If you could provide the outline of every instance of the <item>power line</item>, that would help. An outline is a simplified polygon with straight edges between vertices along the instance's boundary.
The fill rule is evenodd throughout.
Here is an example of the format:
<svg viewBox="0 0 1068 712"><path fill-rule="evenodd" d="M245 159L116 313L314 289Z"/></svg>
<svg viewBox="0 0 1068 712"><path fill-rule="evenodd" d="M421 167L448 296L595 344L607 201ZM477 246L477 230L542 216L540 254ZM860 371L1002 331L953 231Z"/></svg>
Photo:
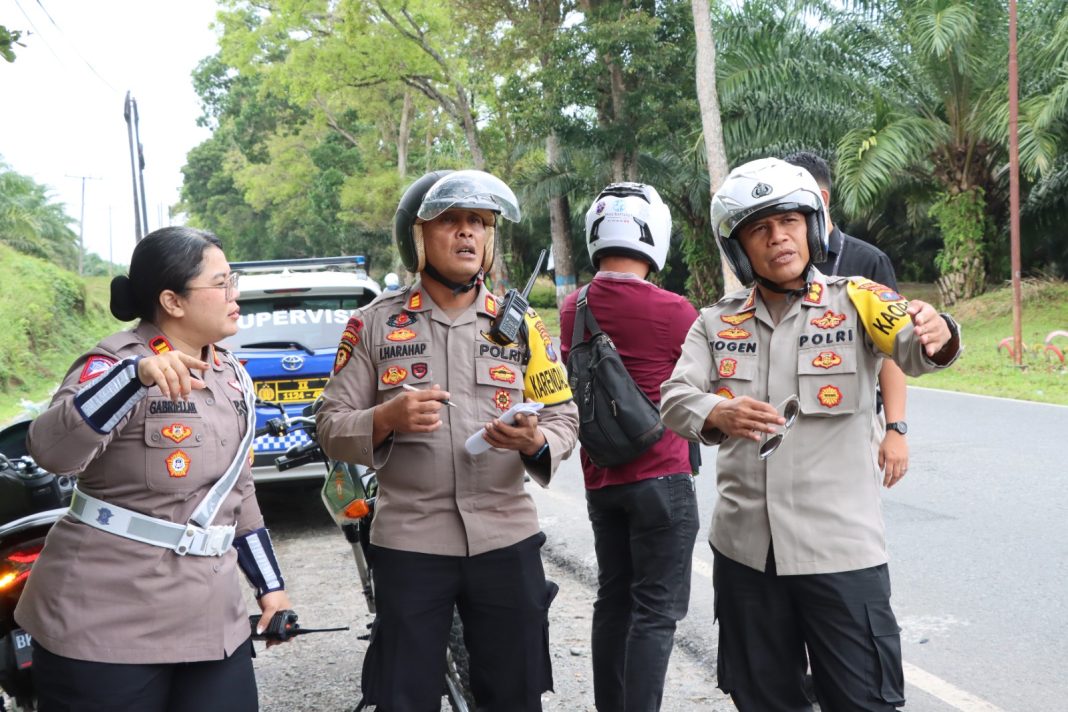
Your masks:
<svg viewBox="0 0 1068 712"><path fill-rule="evenodd" d="M35 36L41 40L61 65L63 61L36 27L33 21L21 5L18 0L14 0L15 4L26 19L32 29Z"/></svg>
<svg viewBox="0 0 1068 712"><path fill-rule="evenodd" d="M36 3L47 18L59 33L62 39L93 74L103 83L114 92L119 93L119 91L99 73L91 63L83 56L74 42L67 37L62 29L47 10L44 6L41 0L36 0ZM19 0L15 0L15 3L37 34L58 60L60 59L53 48L44 39L42 34L34 25L28 14L20 5Z"/></svg>

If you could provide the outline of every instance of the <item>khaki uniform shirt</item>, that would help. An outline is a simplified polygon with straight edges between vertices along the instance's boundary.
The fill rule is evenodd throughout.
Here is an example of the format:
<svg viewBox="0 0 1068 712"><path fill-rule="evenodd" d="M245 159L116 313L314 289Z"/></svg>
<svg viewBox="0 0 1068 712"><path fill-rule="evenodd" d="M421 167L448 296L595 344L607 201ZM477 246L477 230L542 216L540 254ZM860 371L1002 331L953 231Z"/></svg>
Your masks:
<svg viewBox="0 0 1068 712"><path fill-rule="evenodd" d="M877 450L884 433L873 409L877 379L883 357L890 357L910 376L941 369L926 356L905 310L908 301L890 289L861 278L827 278L817 272L806 296L794 302L776 326L757 290L735 292L702 312L690 332L672 377L662 385L662 416L666 425L690 440L720 445L717 464L718 495L708 541L723 555L763 572L771 541L779 574L819 574L861 569L887 562L880 496L881 475ZM719 430L701 432L708 413L726 399L745 396L778 405L794 393L800 397L801 414L776 452L764 461L757 458L758 444L750 439L728 438Z"/></svg>
<svg viewBox="0 0 1068 712"><path fill-rule="evenodd" d="M524 397L547 404L537 415L548 443L552 462L548 468L529 467L532 476L545 487L561 461L569 456L577 440L577 413L560 359L539 316L527 313L527 343L500 347L487 337L498 304L493 295L481 286L471 307L451 320L417 283L407 290L385 293L353 317L343 337L334 374L325 388L317 422L319 439L329 457L376 468L379 488L371 534L373 544L387 548L440 555L469 556L509 546L540 531L534 502L524 489L524 463L517 451L494 449L473 457L465 448L465 440ZM442 427L430 433L394 433L375 450L373 443L373 407L403 393L404 383L423 389L439 383L456 407L441 408Z"/></svg>
<svg viewBox="0 0 1068 712"><path fill-rule="evenodd" d="M221 557L181 556L172 551L100 530L67 516L52 528L15 612L18 623L50 652L75 659L114 663L166 663L223 659L247 639L250 633L245 601L239 584L236 552L232 549ZM30 425L27 448L40 466L55 473L77 475L79 489L104 501L154 517L184 523L233 460L245 430L244 404L237 375L227 360L211 352L204 359L213 366L204 374L205 390L193 390L187 402L169 400L154 386L140 391L142 398L109 433L97 432L76 409L74 395L123 359L147 355L170 346L154 325L144 322L134 330L111 335L74 363L46 411ZM263 526L248 462L212 524L237 524L237 536Z"/></svg>

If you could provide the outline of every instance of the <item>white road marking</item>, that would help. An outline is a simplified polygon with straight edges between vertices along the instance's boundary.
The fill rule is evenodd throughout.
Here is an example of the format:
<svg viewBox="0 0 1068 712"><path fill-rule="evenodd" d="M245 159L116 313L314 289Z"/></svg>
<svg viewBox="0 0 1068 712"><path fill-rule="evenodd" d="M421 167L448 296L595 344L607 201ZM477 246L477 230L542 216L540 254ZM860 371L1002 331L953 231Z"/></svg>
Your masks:
<svg viewBox="0 0 1068 712"><path fill-rule="evenodd" d="M1006 712L999 707L965 691L938 677L905 661L903 665L906 682L962 712Z"/></svg>
<svg viewBox="0 0 1068 712"><path fill-rule="evenodd" d="M951 683L908 662L902 662L907 683L961 712L1007 712L1001 708L959 688ZM706 579L711 583L713 579L713 566L695 553L692 561L694 574ZM537 491L558 501L568 503L574 506L577 498L558 490L538 488ZM595 567L597 562L593 560L588 563Z"/></svg>

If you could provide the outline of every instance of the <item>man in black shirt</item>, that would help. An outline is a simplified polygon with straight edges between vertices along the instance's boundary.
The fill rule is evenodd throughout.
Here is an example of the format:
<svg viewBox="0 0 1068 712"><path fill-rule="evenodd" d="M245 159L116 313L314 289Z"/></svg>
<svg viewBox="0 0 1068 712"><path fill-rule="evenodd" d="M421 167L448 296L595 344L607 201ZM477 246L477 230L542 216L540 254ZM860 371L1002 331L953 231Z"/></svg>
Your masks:
<svg viewBox="0 0 1068 712"><path fill-rule="evenodd" d="M845 234L832 222L829 209L832 184L830 169L826 161L816 154L806 151L799 151L784 157L785 162L807 169L819 185L827 211L827 223L830 230L828 257L825 262L814 264L818 270L828 276L862 276L897 290L897 283L891 262L883 251L871 244ZM898 366L888 359L883 364L879 380L885 414L886 431L879 453L879 464L883 469L885 487L893 487L905 474L908 467L908 446L905 436L907 432L906 417L906 377Z"/></svg>

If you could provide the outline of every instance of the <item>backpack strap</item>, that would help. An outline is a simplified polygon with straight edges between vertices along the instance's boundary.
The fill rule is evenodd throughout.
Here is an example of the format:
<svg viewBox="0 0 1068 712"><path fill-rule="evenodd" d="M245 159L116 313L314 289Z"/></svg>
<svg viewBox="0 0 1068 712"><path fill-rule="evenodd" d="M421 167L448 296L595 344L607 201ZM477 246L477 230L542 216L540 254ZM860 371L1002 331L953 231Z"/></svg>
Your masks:
<svg viewBox="0 0 1068 712"><path fill-rule="evenodd" d="M588 283L581 288L578 295L576 314L572 338L572 346L586 342L585 334L588 329L592 337L602 332L597 322L588 306L587 295L588 290L591 285Z"/></svg>

